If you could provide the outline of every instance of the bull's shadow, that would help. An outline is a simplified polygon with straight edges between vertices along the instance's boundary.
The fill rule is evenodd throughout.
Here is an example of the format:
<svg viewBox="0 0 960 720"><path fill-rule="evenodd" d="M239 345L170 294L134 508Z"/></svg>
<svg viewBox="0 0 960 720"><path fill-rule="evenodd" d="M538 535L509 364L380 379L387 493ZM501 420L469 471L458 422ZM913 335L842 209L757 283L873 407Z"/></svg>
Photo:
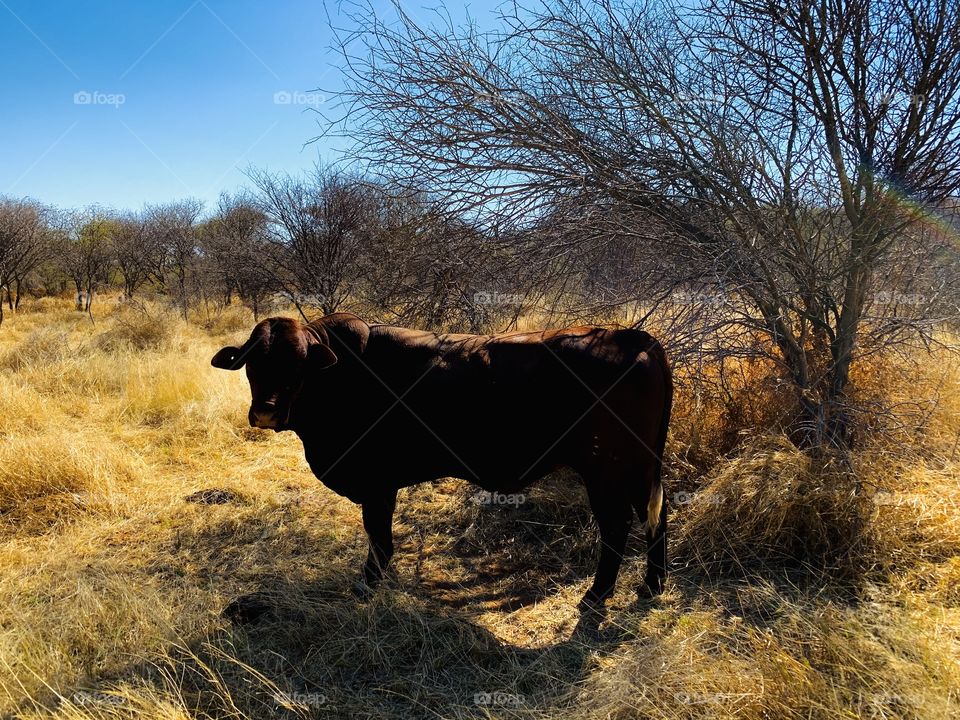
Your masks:
<svg viewBox="0 0 960 720"><path fill-rule="evenodd" d="M619 641L596 634L592 617L566 637L536 648L514 646L455 609L446 612L436 603L419 601L409 593L389 582L368 602L359 602L332 581L314 585L288 585L272 582L254 595L259 617L235 627L228 634L243 663L273 681L281 692L294 696L322 695L320 706L305 708L307 717L332 717L410 718L436 716L488 717L488 710L497 716L526 711L557 709L570 700L570 690L585 678L592 657L598 652L613 652ZM250 684L251 673L229 667L219 670L220 676L236 678L229 682L244 704L262 716L270 702L262 682Z"/></svg>
<svg viewBox="0 0 960 720"><path fill-rule="evenodd" d="M616 606L600 633L597 616L581 616L576 628L546 630L547 639L527 636L517 644L488 629L489 614L502 614L537 603L561 606L575 615L572 604L590 581L596 560L596 529L573 476L560 474L535 487L521 502L489 503L469 485L448 482L412 489L401 495L397 515L397 549L394 572L368 603L357 601L351 591L365 547L362 532L343 546L338 564L306 577L264 574L247 583L243 598L252 612L228 626L214 642L218 653L227 647L229 658L194 647L202 663L189 657L182 661L186 668L210 666L226 684L235 704L253 717L289 717L291 712L278 708L274 694L305 701L299 711L305 717L387 718L524 716L563 713L593 666L597 654L616 653L622 644L641 639L631 633L647 610L661 605L661 600L633 601L631 582L643 565L642 538L634 532L617 599L630 598L628 607ZM781 566L740 579L723 572L717 577L675 565L668 603L675 608L695 607L706 599L722 613L764 630L777 630L781 616L797 605L847 601L844 592L797 586ZM210 692L209 672L191 669L187 690L215 716L228 714L219 694ZM301 539L303 555L330 555L326 542L306 532ZM656 640L644 645L644 652L657 652ZM516 614L507 623L521 625L525 620Z"/></svg>
<svg viewBox="0 0 960 720"><path fill-rule="evenodd" d="M511 612L540 601L577 584L587 589L597 563L597 530L579 480L573 472L558 472L521 494L499 495L482 492L465 482L447 481L439 487L451 495L438 495L431 489L412 489L399 498L395 523L398 548L393 560L393 572L399 583L420 598L469 613ZM635 555L639 550L635 542L627 553Z"/></svg>
<svg viewBox="0 0 960 720"><path fill-rule="evenodd" d="M168 656L149 662L139 662L107 676L88 677L59 693L94 710L102 701L104 710L120 710L116 717L125 717L121 706L111 708L110 693L120 685L146 687L148 694L178 698L190 716L213 718L341 718L504 717L559 709L572 700L571 691L585 676L592 656L615 649L614 642L597 640L592 634L576 635L536 650L509 645L478 624L455 613L445 615L419 605L406 594L385 588L371 603L359 603L349 594L339 594L332 579L310 585L290 584L273 577L254 595L261 609L254 621L227 624L218 632L171 649ZM42 702L51 710L62 704L53 695ZM35 699L21 709L32 714L40 710Z"/></svg>
<svg viewBox="0 0 960 720"><path fill-rule="evenodd" d="M332 532L313 519L310 509L293 506L247 511L240 525L229 506L209 511L213 514L201 525L177 528L154 572L218 589L214 614L229 609L208 636L189 638L167 658L133 664L107 675L92 676L60 691L63 696L107 690L121 683L151 686L180 695L190 713L202 716L270 718L309 717L342 718L490 717L560 709L572 700L571 690L584 678L595 654L615 651L620 638L596 633L599 618L587 614L576 628L518 645L504 640L486 628L478 615L506 611L561 592L575 601L593 571L595 536L586 506L572 505L566 516L553 505L568 500L563 493L534 495L517 507L491 507L471 501L473 491L465 484L429 497L400 498L397 570L367 603L358 600L351 591L366 547L362 532ZM428 512L433 502L447 506L448 513ZM283 520L282 542L270 529Z"/></svg>

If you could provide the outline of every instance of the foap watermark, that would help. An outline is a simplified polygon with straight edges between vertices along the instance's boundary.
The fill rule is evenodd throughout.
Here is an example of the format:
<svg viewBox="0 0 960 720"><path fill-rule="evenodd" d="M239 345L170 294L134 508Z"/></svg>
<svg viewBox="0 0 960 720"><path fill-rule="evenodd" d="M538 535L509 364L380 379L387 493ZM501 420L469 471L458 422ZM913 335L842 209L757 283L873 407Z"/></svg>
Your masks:
<svg viewBox="0 0 960 720"><path fill-rule="evenodd" d="M523 298L521 294L513 293L503 293L498 291L486 290L475 292L473 296L474 303L477 305L496 306L518 306L522 304Z"/></svg>
<svg viewBox="0 0 960 720"><path fill-rule="evenodd" d="M670 101L678 105L699 105L703 106L718 105L722 105L727 103L727 97L721 94L715 93L681 92L668 96Z"/></svg>
<svg viewBox="0 0 960 720"><path fill-rule="evenodd" d="M951 501L946 498L933 498L933 500L925 496L914 493L903 493L890 490L878 490L873 496L873 504L885 507L910 508L917 510L926 510L941 505L952 505Z"/></svg>
<svg viewBox="0 0 960 720"><path fill-rule="evenodd" d="M859 709L867 709L871 711L868 717L888 717L892 715L892 711L913 705L906 696L895 693L865 693L857 692Z"/></svg>
<svg viewBox="0 0 960 720"><path fill-rule="evenodd" d="M922 107L930 99L928 95L917 93L912 93L891 91L874 96L875 102L880 106L903 107Z"/></svg>
<svg viewBox="0 0 960 720"><path fill-rule="evenodd" d="M273 699L278 705L286 707L295 706L316 708L328 705L329 699L325 694L317 692L298 692L278 692L274 694Z"/></svg>
<svg viewBox="0 0 960 720"><path fill-rule="evenodd" d="M523 101L523 97L521 93L517 91L486 91L480 90L473 93L473 104L480 105L505 106L503 105L517 106L521 105Z"/></svg>
<svg viewBox="0 0 960 720"><path fill-rule="evenodd" d="M723 501L717 495L702 492L698 493L693 493L685 491L678 491L673 493L672 498L672 504L677 506L698 503L719 504Z"/></svg>
<svg viewBox="0 0 960 720"><path fill-rule="evenodd" d="M523 695L498 691L492 692L479 692L474 694L474 704L478 706L491 707L500 707L519 708L523 702Z"/></svg>
<svg viewBox="0 0 960 720"><path fill-rule="evenodd" d="M695 693L679 692L674 695L677 702L686 705L703 705L714 704L742 700L755 696L750 693Z"/></svg>
<svg viewBox="0 0 960 720"><path fill-rule="evenodd" d="M326 305L328 299L325 295L318 293L305 293L283 292L279 294L283 300L300 306L321 307Z"/></svg>
<svg viewBox="0 0 960 720"><path fill-rule="evenodd" d="M471 500L474 504L484 506L498 506L517 507L526 501L526 497L523 493L510 494L482 491L472 496Z"/></svg>
<svg viewBox="0 0 960 720"><path fill-rule="evenodd" d="M309 92L285 90L278 90L273 95L273 103L277 105L289 105L318 107L326 102L326 98L323 94L311 91Z"/></svg>
<svg viewBox="0 0 960 720"><path fill-rule="evenodd" d="M126 103L126 96L122 93L109 93L98 91L90 91L82 90L74 93L73 98L74 105L84 105L111 106L118 108Z"/></svg>
<svg viewBox="0 0 960 720"><path fill-rule="evenodd" d="M715 292L679 290L671 293L671 299L673 303L680 305L717 306L726 304L727 298L723 293Z"/></svg>
<svg viewBox="0 0 960 720"><path fill-rule="evenodd" d="M126 703L126 699L120 696L97 691L79 690L71 695L70 700L73 704L78 706L109 705L118 706Z"/></svg>
<svg viewBox="0 0 960 720"><path fill-rule="evenodd" d="M922 305L926 303L927 299L925 295L920 293L905 293L897 291L883 290L874 294L873 301L878 304L885 305Z"/></svg>

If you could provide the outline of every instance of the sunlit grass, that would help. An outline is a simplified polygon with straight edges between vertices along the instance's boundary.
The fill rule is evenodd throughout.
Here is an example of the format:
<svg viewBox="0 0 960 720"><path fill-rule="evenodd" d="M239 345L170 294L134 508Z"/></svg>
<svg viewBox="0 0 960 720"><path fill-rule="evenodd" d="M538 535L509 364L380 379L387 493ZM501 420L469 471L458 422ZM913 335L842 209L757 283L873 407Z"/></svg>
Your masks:
<svg viewBox="0 0 960 720"><path fill-rule="evenodd" d="M852 464L862 492L850 495L849 468L818 466L771 430L774 386L761 386L763 367L745 364L729 397L694 395L682 385L669 449L675 572L662 599L638 603L633 590L643 573L642 540L636 536L601 634L575 632L577 602L593 573L595 534L581 493L570 476L560 475L533 490L520 508L482 508L469 500L474 491L454 479L403 491L398 509L396 571L371 604L357 603L348 590L366 550L358 510L312 477L296 438L248 428L246 379L210 368L208 359L222 343L242 341L254 321L243 309L194 314L187 323L158 304L95 307L95 323L63 300L30 301L0 327L0 712L33 718L353 717L948 718L960 713L960 513L957 508L960 417L960 369L948 353L907 368L891 359L863 364L855 380L856 392L897 402L910 419L878 425L856 452ZM220 614L232 600L254 592L273 609L256 625L234 626ZM229 503L197 505L184 498L210 488L229 491Z"/></svg>

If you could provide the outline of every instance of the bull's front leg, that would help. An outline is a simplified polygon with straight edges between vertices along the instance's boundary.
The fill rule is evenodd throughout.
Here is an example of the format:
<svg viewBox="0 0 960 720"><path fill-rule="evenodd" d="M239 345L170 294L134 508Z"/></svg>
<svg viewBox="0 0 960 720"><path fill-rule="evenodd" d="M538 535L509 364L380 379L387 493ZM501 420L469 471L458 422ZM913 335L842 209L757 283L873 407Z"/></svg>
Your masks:
<svg viewBox="0 0 960 720"><path fill-rule="evenodd" d="M391 490L381 496L362 502L363 525L368 536L369 546L367 558L363 568L362 582L357 592L362 596L368 595L380 582L393 554L392 520L396 502L397 490Z"/></svg>

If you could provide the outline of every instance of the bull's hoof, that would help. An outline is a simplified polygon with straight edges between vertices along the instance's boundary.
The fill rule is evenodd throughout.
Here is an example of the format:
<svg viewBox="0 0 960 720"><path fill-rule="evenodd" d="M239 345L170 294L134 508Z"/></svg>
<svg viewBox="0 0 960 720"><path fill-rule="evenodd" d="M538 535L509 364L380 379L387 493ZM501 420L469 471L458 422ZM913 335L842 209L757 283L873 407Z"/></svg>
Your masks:
<svg viewBox="0 0 960 720"><path fill-rule="evenodd" d="M663 593L664 588L665 578L657 576L647 576L643 584L638 587L637 591L639 599L651 599Z"/></svg>
<svg viewBox="0 0 960 720"><path fill-rule="evenodd" d="M607 610L604 599L598 597L593 591L588 591L581 600L578 606L579 612L579 617L573 632L574 637L588 640L592 642L600 639L600 627L607 615Z"/></svg>
<svg viewBox="0 0 960 720"><path fill-rule="evenodd" d="M587 591L581 600L578 606L581 613L602 613L605 608L605 598L601 597L591 589Z"/></svg>
<svg viewBox="0 0 960 720"><path fill-rule="evenodd" d="M356 599L362 602L366 602L372 599L375 591L375 588L362 579L361 579L354 582L351 589L352 593Z"/></svg>

